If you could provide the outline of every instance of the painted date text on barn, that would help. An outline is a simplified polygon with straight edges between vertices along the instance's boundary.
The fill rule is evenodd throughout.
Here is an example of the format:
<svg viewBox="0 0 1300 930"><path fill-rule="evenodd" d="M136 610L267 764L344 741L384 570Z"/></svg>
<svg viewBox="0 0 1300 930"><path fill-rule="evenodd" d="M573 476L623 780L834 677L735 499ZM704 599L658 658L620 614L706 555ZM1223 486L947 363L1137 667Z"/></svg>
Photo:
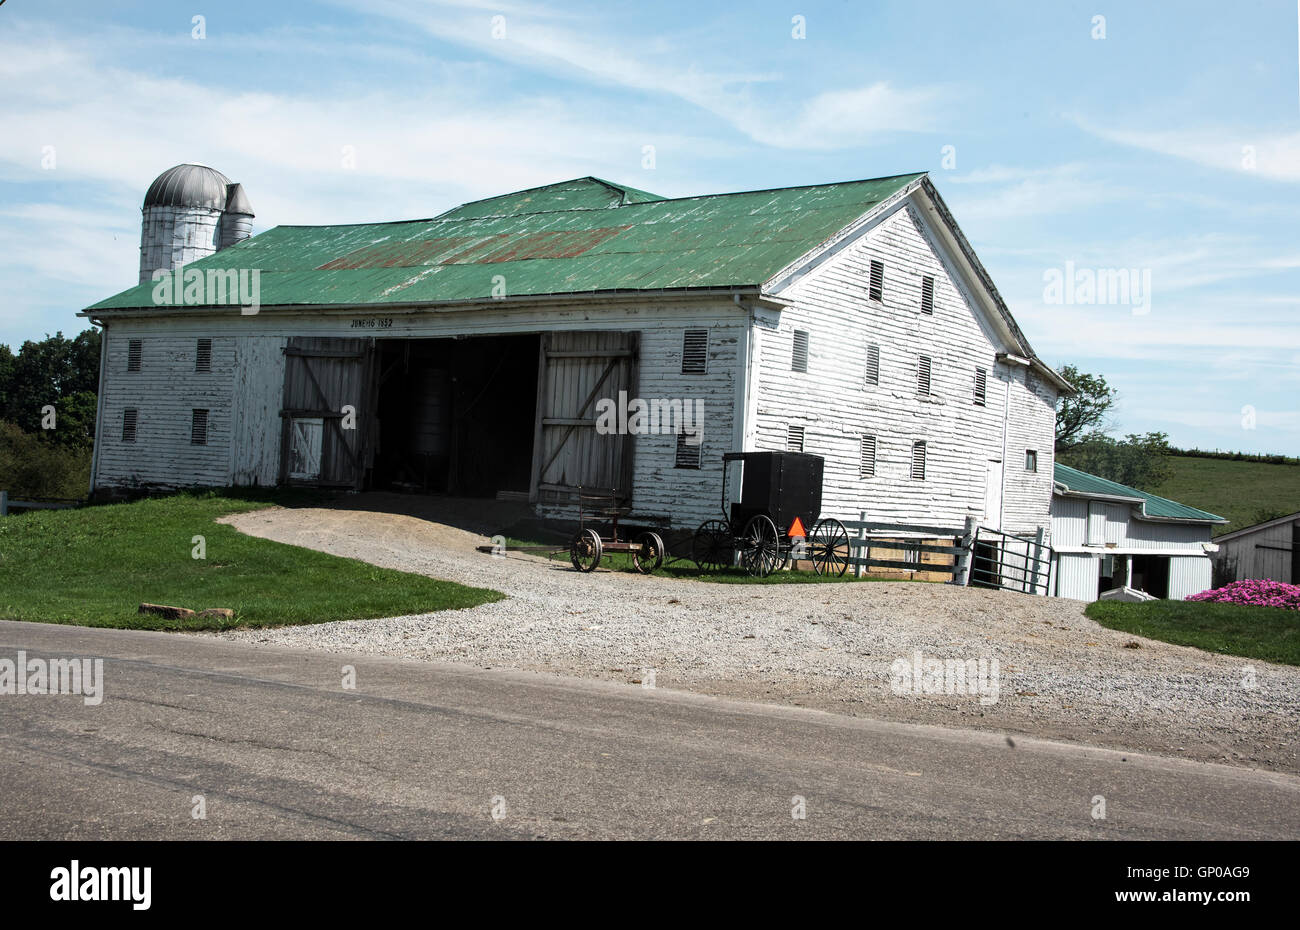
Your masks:
<svg viewBox="0 0 1300 930"><path fill-rule="evenodd" d="M392 318L375 318L371 318L355 319L351 321L351 328L381 328L379 329L391 328L393 324Z"/></svg>

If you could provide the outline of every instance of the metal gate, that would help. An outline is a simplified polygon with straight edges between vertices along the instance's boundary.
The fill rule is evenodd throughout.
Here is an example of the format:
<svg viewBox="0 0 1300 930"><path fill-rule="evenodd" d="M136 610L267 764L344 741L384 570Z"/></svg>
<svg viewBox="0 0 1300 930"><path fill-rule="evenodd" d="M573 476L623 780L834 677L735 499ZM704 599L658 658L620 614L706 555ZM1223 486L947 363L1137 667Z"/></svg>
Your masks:
<svg viewBox="0 0 1300 930"><path fill-rule="evenodd" d="M1049 591L1053 549L1042 543L1042 531L1034 538L1017 536L980 526L975 534L971 556L970 584L979 587L990 587L1025 593L1047 595Z"/></svg>
<svg viewBox="0 0 1300 930"><path fill-rule="evenodd" d="M374 417L371 410L375 395L373 355L373 339L292 337L283 351L286 357L283 399L280 480L284 484L361 488L373 454Z"/></svg>
<svg viewBox="0 0 1300 930"><path fill-rule="evenodd" d="M618 403L621 395L628 399L637 397L639 332L616 331L612 332L555 332L542 335L538 383L537 414L531 499L539 504L576 502L579 488L616 491L621 502L631 500L634 437L626 433L601 435L596 432L596 404L604 397Z"/></svg>

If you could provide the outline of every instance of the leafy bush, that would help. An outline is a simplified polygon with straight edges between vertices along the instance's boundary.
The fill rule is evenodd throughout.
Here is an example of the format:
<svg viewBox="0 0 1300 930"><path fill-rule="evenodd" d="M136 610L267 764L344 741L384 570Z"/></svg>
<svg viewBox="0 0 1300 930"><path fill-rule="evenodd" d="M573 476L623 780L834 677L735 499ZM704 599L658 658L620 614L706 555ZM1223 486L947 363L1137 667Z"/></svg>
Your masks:
<svg viewBox="0 0 1300 930"><path fill-rule="evenodd" d="M1300 586L1268 580L1250 579L1230 583L1220 588L1208 590L1188 597L1188 601L1197 601L1300 610Z"/></svg>
<svg viewBox="0 0 1300 930"><path fill-rule="evenodd" d="M79 499L87 497L91 457L90 448L71 448L48 441L39 434L25 432L15 423L0 421L0 489L7 490L12 499L49 498Z"/></svg>

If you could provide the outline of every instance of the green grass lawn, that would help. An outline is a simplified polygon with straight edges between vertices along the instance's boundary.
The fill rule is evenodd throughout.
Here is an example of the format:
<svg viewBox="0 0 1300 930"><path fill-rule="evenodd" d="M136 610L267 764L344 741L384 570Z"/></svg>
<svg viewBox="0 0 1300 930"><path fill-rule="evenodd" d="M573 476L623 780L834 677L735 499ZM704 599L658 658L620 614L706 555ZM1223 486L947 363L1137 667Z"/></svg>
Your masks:
<svg viewBox="0 0 1300 930"><path fill-rule="evenodd" d="M470 607L502 599L500 593L383 568L311 550L247 536L215 520L218 516L262 508L271 501L207 493L184 494L66 511L38 511L0 519L0 619L7 619L155 630L212 630L237 626L256 627L384 617ZM235 621L187 619L169 620L136 612L141 601L198 609L226 607L235 610ZM193 558L194 536L205 537L206 559Z"/></svg>
<svg viewBox="0 0 1300 930"><path fill-rule="evenodd" d="M1197 647L1208 651L1291 665L1300 665L1300 611L1277 608L1167 600L1135 603L1097 601L1087 606L1086 614L1105 627L1175 644Z"/></svg>
<svg viewBox="0 0 1300 930"><path fill-rule="evenodd" d="M1260 509L1279 510L1288 513L1300 511L1300 465L1274 464L1247 461L1179 456L1169 456L1168 461L1173 469L1173 476L1158 488L1151 489L1152 493L1223 516L1232 522L1213 530L1218 534L1253 524Z"/></svg>

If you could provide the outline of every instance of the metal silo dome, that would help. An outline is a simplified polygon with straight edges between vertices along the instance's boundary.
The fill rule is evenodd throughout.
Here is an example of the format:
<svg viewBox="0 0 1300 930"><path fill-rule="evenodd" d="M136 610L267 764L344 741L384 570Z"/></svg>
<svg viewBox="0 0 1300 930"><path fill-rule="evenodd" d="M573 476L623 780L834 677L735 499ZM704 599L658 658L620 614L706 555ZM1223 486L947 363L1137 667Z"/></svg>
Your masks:
<svg viewBox="0 0 1300 930"><path fill-rule="evenodd" d="M226 176L212 168L197 164L181 164L169 169L158 176L148 188L143 206L205 207L218 210L226 209L227 187L232 183Z"/></svg>

